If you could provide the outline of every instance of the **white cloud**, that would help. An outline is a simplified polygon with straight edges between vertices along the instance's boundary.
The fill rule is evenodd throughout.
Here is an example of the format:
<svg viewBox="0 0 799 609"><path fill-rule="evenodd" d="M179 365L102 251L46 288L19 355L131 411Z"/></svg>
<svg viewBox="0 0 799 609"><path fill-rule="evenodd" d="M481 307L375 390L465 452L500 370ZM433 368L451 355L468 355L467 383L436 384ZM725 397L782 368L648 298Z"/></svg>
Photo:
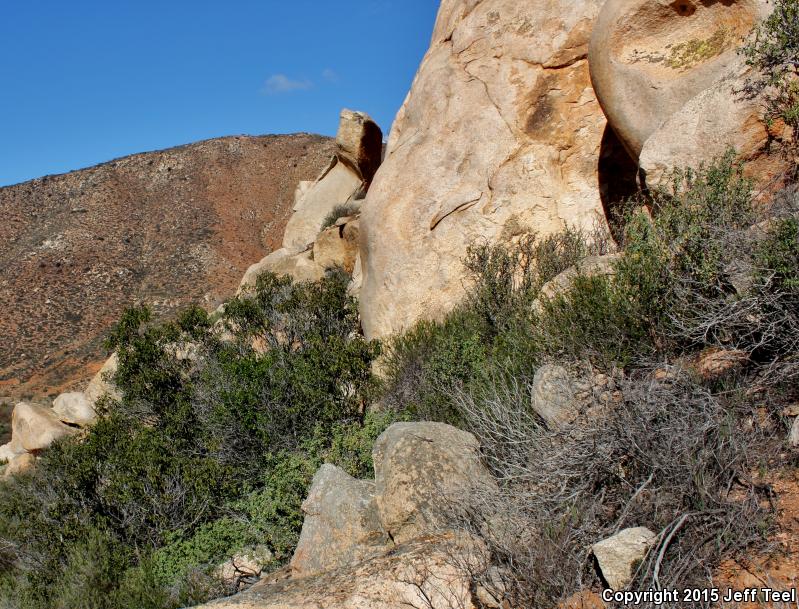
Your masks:
<svg viewBox="0 0 799 609"><path fill-rule="evenodd" d="M263 88L263 93L271 95L311 89L314 85L310 80L304 79L292 79L283 74L275 74L268 78Z"/></svg>
<svg viewBox="0 0 799 609"><path fill-rule="evenodd" d="M333 83L337 83L340 79L338 73L328 67L327 69L323 70L322 75L324 79L328 82Z"/></svg>

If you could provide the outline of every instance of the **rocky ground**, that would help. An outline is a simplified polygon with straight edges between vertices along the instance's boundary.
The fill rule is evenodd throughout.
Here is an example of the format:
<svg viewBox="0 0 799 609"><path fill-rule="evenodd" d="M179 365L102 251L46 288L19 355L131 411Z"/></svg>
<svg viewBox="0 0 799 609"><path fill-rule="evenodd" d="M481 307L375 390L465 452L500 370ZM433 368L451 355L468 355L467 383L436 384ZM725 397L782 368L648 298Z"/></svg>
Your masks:
<svg viewBox="0 0 799 609"><path fill-rule="evenodd" d="M211 307L231 296L248 266L279 245L294 199L297 182L316 178L334 151L334 141L319 136L304 134L287 136L226 137L163 151L135 155L69 174L52 176L0 189L0 244L0 298L5 310L0 320L0 395L10 398L53 395L86 382L108 355L102 351L102 338L124 308L138 302L148 303L158 314L169 314L190 303L202 302Z"/></svg>

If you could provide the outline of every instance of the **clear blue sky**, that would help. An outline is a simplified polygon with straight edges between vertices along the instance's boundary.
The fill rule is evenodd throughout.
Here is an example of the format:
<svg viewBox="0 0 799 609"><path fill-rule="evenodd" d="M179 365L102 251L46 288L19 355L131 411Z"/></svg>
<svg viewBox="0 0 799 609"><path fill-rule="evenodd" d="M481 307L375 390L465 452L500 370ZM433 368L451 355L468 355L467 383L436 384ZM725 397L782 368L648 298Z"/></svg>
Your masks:
<svg viewBox="0 0 799 609"><path fill-rule="evenodd" d="M0 10L0 185L7 185L48 174L62 173L137 152L158 149L222 135L309 132L334 135L342 106L369 112L386 132L408 90L417 67L428 46L439 0L101 0L2 0Z"/></svg>

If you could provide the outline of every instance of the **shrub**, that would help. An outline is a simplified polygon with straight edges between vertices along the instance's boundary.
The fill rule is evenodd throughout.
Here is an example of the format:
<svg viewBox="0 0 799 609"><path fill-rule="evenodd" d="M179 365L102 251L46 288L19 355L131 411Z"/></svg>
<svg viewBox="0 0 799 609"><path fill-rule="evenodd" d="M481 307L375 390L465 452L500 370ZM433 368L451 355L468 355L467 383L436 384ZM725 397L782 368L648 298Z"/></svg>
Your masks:
<svg viewBox="0 0 799 609"><path fill-rule="evenodd" d="M172 323L154 323L148 310L139 308L125 312L107 342L120 356L115 381L123 396L119 402L107 402L104 415L82 438L61 441L45 453L32 473L0 485L0 593L3 599L18 599L21 609L86 606L99 608L178 607L199 603L225 591L213 574L213 567L245 545L267 544L280 565L290 557L302 524L301 504L313 474L327 456L356 473L367 468L367 447L391 419L363 415L372 388L371 365L379 350L360 336L356 303L346 294L347 278L335 272L316 284L294 282L268 274L259 278L254 294L230 302L220 323L234 333L234 342L223 342L204 311L192 307Z"/></svg>
<svg viewBox="0 0 799 609"><path fill-rule="evenodd" d="M530 387L511 376L481 394L460 394L458 401L468 426L480 438L486 460L497 480L496 488L486 487L468 497L452 496L446 524L482 539L493 569L472 572L480 584L509 607L557 606L578 590L601 585L590 556L591 545L627 527L646 526L658 534L655 547L639 566L629 589L708 586L707 574L729 554L765 545L771 526L771 513L768 507L769 487L750 472L762 470L779 449L766 423L742 434L741 425L755 415L755 407L744 399L745 388L716 395L679 373L668 385L655 382L644 372L625 378L619 386L623 400L598 416L582 418L565 429L548 429L532 413ZM468 570L470 566L454 557L454 565Z"/></svg>
<svg viewBox="0 0 799 609"><path fill-rule="evenodd" d="M360 206L357 204L350 203L337 205L333 209L324 219L320 230L324 230L334 225L339 219L357 215L360 211Z"/></svg>
<svg viewBox="0 0 799 609"><path fill-rule="evenodd" d="M765 118L769 125L780 119L792 130L794 144L799 140L799 84L797 70L799 66L799 7L794 0L775 0L774 11L764 22L758 25L748 43L742 50L748 64L758 71L759 75L748 83L747 89L752 94L768 89Z"/></svg>

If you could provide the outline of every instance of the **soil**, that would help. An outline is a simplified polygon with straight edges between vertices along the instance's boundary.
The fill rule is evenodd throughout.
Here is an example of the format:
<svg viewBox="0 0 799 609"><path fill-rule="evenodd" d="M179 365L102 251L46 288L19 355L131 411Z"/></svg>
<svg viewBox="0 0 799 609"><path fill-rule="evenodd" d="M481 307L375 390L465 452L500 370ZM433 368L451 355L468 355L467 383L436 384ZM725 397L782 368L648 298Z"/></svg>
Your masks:
<svg viewBox="0 0 799 609"><path fill-rule="evenodd" d="M126 307L139 303L150 305L158 316L169 317L193 302L211 310L234 293L247 267L279 247L299 180L314 180L333 156L335 141L321 136L301 134L288 136L232 137L210 140L163 151L139 154L68 174L47 177L0 189L0 301L4 310L0 320L0 396L8 400L47 397L82 386L94 375L108 355L101 346L108 330Z"/></svg>

